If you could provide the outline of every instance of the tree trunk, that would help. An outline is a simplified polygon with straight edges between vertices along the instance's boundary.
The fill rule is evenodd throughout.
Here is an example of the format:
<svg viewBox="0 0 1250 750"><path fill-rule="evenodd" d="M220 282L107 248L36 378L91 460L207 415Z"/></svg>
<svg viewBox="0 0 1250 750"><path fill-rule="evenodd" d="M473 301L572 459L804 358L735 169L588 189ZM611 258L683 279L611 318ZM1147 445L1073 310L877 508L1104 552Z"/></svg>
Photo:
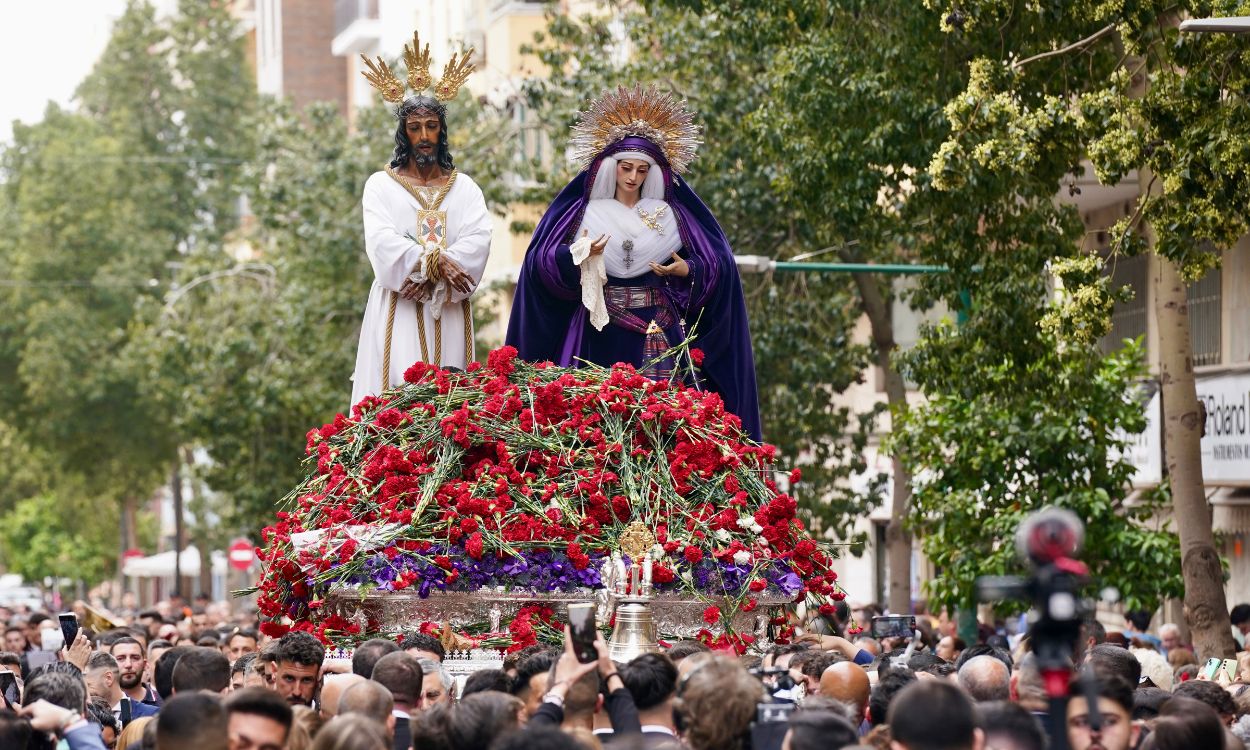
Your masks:
<svg viewBox="0 0 1250 750"><path fill-rule="evenodd" d="M886 528L886 552L888 575L887 605L892 614L907 614L912 612L911 576L912 537L906 526L911 496L911 475L901 456L896 453L891 458L892 480L891 518ZM853 277L859 292L862 310L869 320L878 365L882 370L887 401L890 407L892 425L908 408L905 383L900 373L893 367L892 356L896 346L888 303L881 291L877 277L868 273L853 273Z"/></svg>
<svg viewBox="0 0 1250 750"><path fill-rule="evenodd" d="M1156 256L1155 293L1155 311L1158 327L1159 364L1164 430L1164 448L1173 504L1173 515L1180 539L1187 620L1197 652L1201 657L1232 657L1237 649L1231 630L1220 559L1214 545L1211 509L1205 497L1200 449L1205 417L1204 410L1197 398L1192 363L1191 325L1187 305L1186 286L1175 264L1167 258Z"/></svg>
<svg viewBox="0 0 1250 750"><path fill-rule="evenodd" d="M181 472L181 455L175 461L171 476L170 484L175 524L174 545L175 556L174 561L173 591L165 593L167 598L177 591L185 599L189 597L182 574L181 556L186 544L186 534L184 516L183 490Z"/></svg>

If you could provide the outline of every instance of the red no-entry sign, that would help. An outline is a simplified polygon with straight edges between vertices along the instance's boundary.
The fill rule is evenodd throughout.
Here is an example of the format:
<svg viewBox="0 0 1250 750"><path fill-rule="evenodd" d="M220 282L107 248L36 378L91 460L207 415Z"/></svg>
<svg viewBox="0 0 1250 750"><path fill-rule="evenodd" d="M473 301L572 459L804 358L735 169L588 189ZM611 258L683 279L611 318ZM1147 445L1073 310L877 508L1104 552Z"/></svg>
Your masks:
<svg viewBox="0 0 1250 750"><path fill-rule="evenodd" d="M228 560L230 565L234 568L243 571L248 570L256 558L254 544L248 540L240 538L232 542L228 550Z"/></svg>

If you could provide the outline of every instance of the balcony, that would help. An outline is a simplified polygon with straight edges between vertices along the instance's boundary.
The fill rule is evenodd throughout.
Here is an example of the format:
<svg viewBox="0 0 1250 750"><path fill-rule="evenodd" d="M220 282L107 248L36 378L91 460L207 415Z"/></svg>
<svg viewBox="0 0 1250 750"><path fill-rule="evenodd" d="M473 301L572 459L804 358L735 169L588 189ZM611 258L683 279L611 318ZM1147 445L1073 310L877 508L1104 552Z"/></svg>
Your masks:
<svg viewBox="0 0 1250 750"><path fill-rule="evenodd" d="M379 0L335 0L335 33L331 51L333 55L339 56L372 51L381 37L381 24L379 18Z"/></svg>

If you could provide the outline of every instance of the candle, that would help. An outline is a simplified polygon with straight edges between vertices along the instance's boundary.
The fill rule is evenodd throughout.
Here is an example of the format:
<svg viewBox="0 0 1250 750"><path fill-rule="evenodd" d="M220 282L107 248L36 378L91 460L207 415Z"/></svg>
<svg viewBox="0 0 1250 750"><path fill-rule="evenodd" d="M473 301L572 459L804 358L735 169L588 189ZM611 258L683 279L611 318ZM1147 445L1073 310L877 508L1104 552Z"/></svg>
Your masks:
<svg viewBox="0 0 1250 750"><path fill-rule="evenodd" d="M652 558L651 553L649 550L644 557L643 568L643 574L644 582L648 588L652 583Z"/></svg>

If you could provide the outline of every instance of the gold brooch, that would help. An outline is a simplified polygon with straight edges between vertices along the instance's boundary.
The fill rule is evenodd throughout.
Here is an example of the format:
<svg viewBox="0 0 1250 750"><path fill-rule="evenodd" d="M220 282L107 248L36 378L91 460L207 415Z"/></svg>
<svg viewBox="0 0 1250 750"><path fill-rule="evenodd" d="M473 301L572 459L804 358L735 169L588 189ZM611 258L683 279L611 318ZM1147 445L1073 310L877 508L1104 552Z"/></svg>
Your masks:
<svg viewBox="0 0 1250 750"><path fill-rule="evenodd" d="M628 555L631 560L636 561L641 559L644 554L656 544L656 538L648 528L639 520L635 520L628 525L618 538L618 545L621 551Z"/></svg>
<svg viewBox="0 0 1250 750"><path fill-rule="evenodd" d="M644 225L661 235L665 234L663 228L660 222L667 210L667 206L661 206L649 214L641 206L637 206L636 211Z"/></svg>

